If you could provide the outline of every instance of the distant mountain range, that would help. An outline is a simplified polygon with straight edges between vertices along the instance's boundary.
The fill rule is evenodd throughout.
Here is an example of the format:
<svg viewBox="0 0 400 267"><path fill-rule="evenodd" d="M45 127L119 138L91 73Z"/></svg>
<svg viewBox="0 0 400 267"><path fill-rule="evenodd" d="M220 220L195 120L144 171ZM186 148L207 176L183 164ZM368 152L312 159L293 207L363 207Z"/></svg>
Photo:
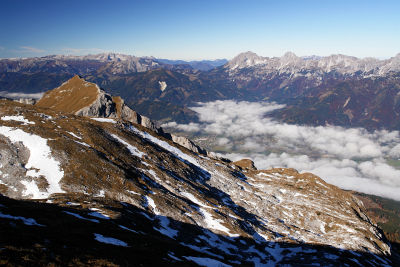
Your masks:
<svg viewBox="0 0 400 267"><path fill-rule="evenodd" d="M84 56L50 56L38 58L16 59L0 59L0 94L13 93L39 93L55 87L61 82L77 74L90 81L95 82L108 92L124 97L127 104L145 115L162 122L169 121L187 122L196 120L195 113L187 108L199 101L203 102L224 99L255 101L274 101L286 104L286 108L277 111L272 115L285 122L313 125L331 124L345 126L359 126L371 129L385 128L400 130L400 122L398 118L400 112L400 54L385 60L370 58L361 59L343 55L299 57L289 52L282 57L264 58L250 51L237 56L223 65L224 60L191 62L166 60L149 57L138 57L119 54L104 54Z"/></svg>
<svg viewBox="0 0 400 267"><path fill-rule="evenodd" d="M275 57L271 58L259 56L252 52L246 52L240 54L231 60L226 66L232 75L238 73L242 69L253 68L255 77L264 77L269 74L274 73L284 73L297 76L316 77L325 75L325 74L334 72L340 75L356 75L364 77L379 76L384 76L391 72L400 72L400 53L390 59L382 60L374 58L358 58L339 54L325 57L319 57L315 56L307 57L297 57L294 53L290 52L285 53L282 57Z"/></svg>

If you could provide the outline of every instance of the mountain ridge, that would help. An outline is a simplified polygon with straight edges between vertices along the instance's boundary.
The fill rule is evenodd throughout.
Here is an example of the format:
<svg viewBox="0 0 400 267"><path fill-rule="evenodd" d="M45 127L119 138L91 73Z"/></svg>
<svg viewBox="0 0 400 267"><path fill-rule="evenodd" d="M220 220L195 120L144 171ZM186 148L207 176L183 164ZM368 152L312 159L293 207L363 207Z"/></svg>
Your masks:
<svg viewBox="0 0 400 267"><path fill-rule="evenodd" d="M400 71L400 53L388 59L382 60L370 57L360 58L339 54L335 54L323 57L310 57L308 58L296 56L293 52L287 52L281 57L271 57L273 58L259 56L253 52L249 51L238 55L228 62L224 67L233 72L237 69L249 68L258 66L267 73L274 71L306 75L311 72L321 72L328 73L332 71L335 71L339 73L349 75L361 72L366 75L377 76L387 75L390 72L396 72Z"/></svg>

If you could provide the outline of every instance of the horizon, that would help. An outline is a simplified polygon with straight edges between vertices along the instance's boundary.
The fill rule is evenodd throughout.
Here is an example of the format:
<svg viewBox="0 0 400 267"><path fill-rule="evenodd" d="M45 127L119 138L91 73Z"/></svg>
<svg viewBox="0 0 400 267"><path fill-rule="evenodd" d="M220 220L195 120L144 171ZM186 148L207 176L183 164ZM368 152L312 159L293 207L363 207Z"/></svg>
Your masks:
<svg viewBox="0 0 400 267"><path fill-rule="evenodd" d="M110 52L175 60L195 60L230 59L241 52L250 50L262 56L273 57L281 56L287 51L292 51L297 55L309 55L328 56L334 54L343 54L360 58L371 57L380 59L389 58L399 53L400 41L399 30L400 20L397 13L400 7L399 1L390 0L380 3L373 1L326 1L312 0L302 1L286 0L277 2L273 1L230 1L226 0L214 1L187 1L179 0L146 2L142 1L120 1L113 3L104 0L83 2L75 0L66 2L44 0L39 2L24 0L18 1L4 0L0 12L0 22L5 26L0 31L0 58L18 58L41 57L47 55L83 55Z"/></svg>
<svg viewBox="0 0 400 267"><path fill-rule="evenodd" d="M0 60L10 59L8 60L16 59L20 60L24 59L35 58L42 58L54 56L77 57L91 56L111 54L130 56L137 57L143 57L154 58L158 60L182 61L190 62L193 61L212 61L225 60L229 61L241 54L249 52L255 53L259 56L266 58L282 57L287 53L294 53L297 57L301 58L312 57L319 57L321 58L339 55L351 57L355 57L359 59L373 58L379 60L384 60L392 58L400 55L400 52L394 54L394 55L386 57L372 57L374 56L359 57L351 55L336 53L322 56L322 55L311 54L309 55L298 55L291 51L286 51L281 55L275 56L261 55L252 51L247 51L241 52L237 54L231 58L205 58L193 59L171 58L160 58L152 56L144 55L145 56L140 56L133 54L128 54L117 52L106 51L98 53L78 54L48 54L40 56L20 57L0 57Z"/></svg>

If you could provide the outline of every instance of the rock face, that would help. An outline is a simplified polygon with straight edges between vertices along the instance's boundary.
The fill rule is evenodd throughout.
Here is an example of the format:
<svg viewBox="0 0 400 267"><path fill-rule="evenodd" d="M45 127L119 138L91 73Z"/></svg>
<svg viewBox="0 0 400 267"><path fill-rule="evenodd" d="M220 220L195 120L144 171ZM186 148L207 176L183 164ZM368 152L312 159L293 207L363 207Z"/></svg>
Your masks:
<svg viewBox="0 0 400 267"><path fill-rule="evenodd" d="M207 151L202 148L194 143L189 139L185 137L179 136L178 136L171 134L171 140L176 143L192 151L193 152L200 154L207 155Z"/></svg>
<svg viewBox="0 0 400 267"><path fill-rule="evenodd" d="M361 202L350 193L328 184L318 177L308 173L301 174L291 169L256 170L251 168L242 171L233 164L194 153L139 124L123 121L117 122L118 118L88 118L50 109L0 100L0 193L7 197L0 197L0 233L3 248L0 252L2 263L26 265L38 258L43 264L120 265L132 264L143 265L197 264L216 265L295 265L301 262L330 266L345 265L376 266L391 265L391 249L378 227L366 216ZM252 166L250 161L242 161L246 166Z"/></svg>
<svg viewBox="0 0 400 267"><path fill-rule="evenodd" d="M245 170L257 170L255 166L253 161L249 159L242 159L242 160L234 162L232 163L235 165Z"/></svg>

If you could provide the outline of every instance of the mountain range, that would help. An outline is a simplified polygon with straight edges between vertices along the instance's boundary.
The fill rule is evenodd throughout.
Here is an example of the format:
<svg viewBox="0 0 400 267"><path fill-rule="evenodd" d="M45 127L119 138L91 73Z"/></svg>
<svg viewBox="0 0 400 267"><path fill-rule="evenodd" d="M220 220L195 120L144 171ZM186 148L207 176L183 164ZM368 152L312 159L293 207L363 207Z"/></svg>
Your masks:
<svg viewBox="0 0 400 267"><path fill-rule="evenodd" d="M261 57L250 51L237 56L225 64L208 70L195 69L190 62L160 60L150 57L139 57L117 54L104 54L84 56L50 56L38 58L14 59L0 59L0 94L4 96L40 93L55 87L63 81L77 74L89 81L94 82L112 94L119 95L125 99L127 105L141 113L158 121L165 122L171 121L184 122L196 121L197 117L189 108L199 102L203 102L228 99L254 101L275 101L287 106L272 115L282 121L310 125L323 125L330 124L348 127L363 127L371 130L383 128L393 130L400 130L400 123L397 118L400 111L400 86L398 76L400 69L400 55L384 60L369 58L360 59L355 57L336 55L325 57L299 57L289 52L281 57ZM212 64L220 65L224 61L216 61Z"/></svg>
<svg viewBox="0 0 400 267"><path fill-rule="evenodd" d="M104 92L95 84L75 76L44 95L35 105L23 104L8 100L0 100L0 227L1 236L0 263L7 265L101 265L105 266L164 265L238 266L243 265L298 265L317 264L327 266L347 265L352 266L395 266L398 256L376 223L368 217L363 203L354 195L327 183L311 173L300 173L293 169L278 168L258 171L250 159L233 162L189 145L187 140L172 137L146 118L124 104L123 99Z"/></svg>

